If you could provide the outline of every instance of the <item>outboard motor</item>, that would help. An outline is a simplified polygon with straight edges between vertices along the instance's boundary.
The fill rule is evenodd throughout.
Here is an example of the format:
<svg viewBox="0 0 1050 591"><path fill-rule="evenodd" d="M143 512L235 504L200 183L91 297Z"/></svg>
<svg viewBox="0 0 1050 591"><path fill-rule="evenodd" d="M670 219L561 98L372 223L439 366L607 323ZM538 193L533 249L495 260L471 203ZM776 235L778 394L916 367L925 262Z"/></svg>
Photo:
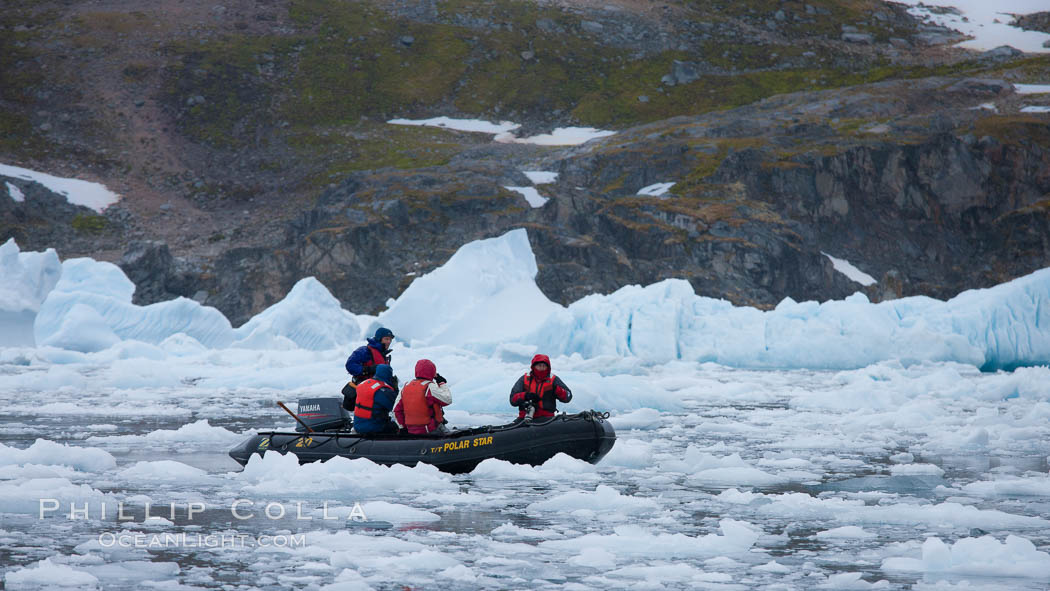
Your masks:
<svg viewBox="0 0 1050 591"><path fill-rule="evenodd" d="M351 415L342 405L343 399L334 398L311 398L298 400L298 417L314 431L339 430L344 428L349 429L351 422ZM300 423L296 423L296 432L306 432Z"/></svg>

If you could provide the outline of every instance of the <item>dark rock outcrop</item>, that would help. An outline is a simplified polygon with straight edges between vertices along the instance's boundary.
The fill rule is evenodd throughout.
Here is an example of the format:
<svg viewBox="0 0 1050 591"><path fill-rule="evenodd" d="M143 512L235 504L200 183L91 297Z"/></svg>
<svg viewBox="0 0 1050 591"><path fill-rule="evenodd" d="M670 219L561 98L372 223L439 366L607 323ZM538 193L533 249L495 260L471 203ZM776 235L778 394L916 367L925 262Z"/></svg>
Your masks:
<svg viewBox="0 0 1050 591"><path fill-rule="evenodd" d="M687 278L700 294L767 308L788 296L796 300L840 298L861 289L873 300L923 294L946 299L965 289L1003 282L1043 267L1050 258L1050 122L1036 117L999 116L971 108L974 103L1011 99L1011 85L991 79L930 79L876 84L847 93L829 91L775 97L748 107L696 117L681 117L636 128L585 146L552 151L494 144L467 151L444 166L406 171L392 169L355 173L321 195L316 206L303 212L261 247L229 249L207 263L174 260L160 244L139 245L124 258L129 275L151 268L138 281L143 298L201 294L237 323L278 300L301 277L315 275L351 310L375 313L419 275L443 264L463 243L526 227L539 265L538 285L552 299L566 304L590 293L608 293L626 284L646 284L670 277ZM538 188L550 201L532 209L521 196L502 187L529 185L521 170L555 170L559 181ZM823 252L849 261L880 281L866 288L836 271ZM636 194L643 186L675 181L673 192L657 197Z"/></svg>

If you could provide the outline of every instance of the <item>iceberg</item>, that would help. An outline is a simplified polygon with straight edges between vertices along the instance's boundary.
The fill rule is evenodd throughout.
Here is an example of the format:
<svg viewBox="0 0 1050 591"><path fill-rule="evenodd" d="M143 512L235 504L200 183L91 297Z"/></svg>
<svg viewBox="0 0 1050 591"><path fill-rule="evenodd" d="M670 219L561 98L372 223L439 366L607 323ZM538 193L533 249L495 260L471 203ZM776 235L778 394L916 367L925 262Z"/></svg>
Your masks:
<svg viewBox="0 0 1050 591"><path fill-rule="evenodd" d="M53 248L41 253L21 252L12 239L0 247L0 274L7 280L0 288L0 346L50 346L87 353L101 351L123 342L135 342L161 346L167 349L189 346L207 348L288 349L325 350L344 347L360 338L361 330L356 317L342 308L339 302L319 281L311 277L300 280L282 300L235 329L220 311L183 297L142 307L131 303L136 287L117 265L88 258L69 259L60 263Z"/></svg>
<svg viewBox="0 0 1050 591"><path fill-rule="evenodd" d="M183 298L141 307L132 303L135 286L116 265L83 257L59 263L55 252L21 253L12 240L0 247L0 270L13 279L0 288L0 346L45 345L88 354L119 345L144 355L189 354L205 349L316 350L346 349L378 325L388 326L410 346L455 346L521 363L535 352L584 360L629 358L643 365L711 362L736 368L851 370L891 360L907 366L930 362L955 362L991 371L1050 364L1050 268L991 288L967 291L947 301L918 296L873 304L860 292L842 300L796 302L787 297L772 311L736 306L727 301L697 295L687 280L669 279L647 286L627 286L607 295L591 295L564 307L549 300L536 286L537 264L525 229L515 229L501 236L465 244L442 266L418 278L376 318L347 312L320 282L311 277L300 280L285 298L235 330L220 311Z"/></svg>
<svg viewBox="0 0 1050 591"><path fill-rule="evenodd" d="M255 346L245 348L277 348L273 346L265 346L278 338L287 339L299 348L311 350L329 350L335 348L343 348L360 338L361 329L354 315L342 308L338 300L316 278L308 277L297 282L283 300L255 316L234 332L238 339L234 347L254 342Z"/></svg>
<svg viewBox="0 0 1050 591"><path fill-rule="evenodd" d="M157 345L172 334L183 333L210 347L226 347L234 341L231 324L221 312L186 298L179 298L146 306L136 306L131 301L136 287L116 265L87 258L77 258L64 261L61 267L61 278L42 304L33 326L37 343L85 352L102 350L120 340L135 340Z"/></svg>
<svg viewBox="0 0 1050 591"><path fill-rule="evenodd" d="M431 345L481 343L500 343L520 339L550 314L562 307L547 299L534 282L538 269L525 229L516 229L496 238L475 241L462 246L443 266L414 280L393 304L378 316L377 323L391 328L399 339Z"/></svg>
<svg viewBox="0 0 1050 591"><path fill-rule="evenodd" d="M43 301L57 283L61 272L59 259L54 249L49 249L43 252L34 252L22 253L13 239L8 239L0 248L0 277L4 278L0 285L0 347L9 346L36 346L33 334L33 323Z"/></svg>
<svg viewBox="0 0 1050 591"><path fill-rule="evenodd" d="M824 303L784 300L772 311L762 311L696 295L688 281L669 279L646 287L628 286L608 295L590 295L556 312L524 340L553 355L578 354L586 358L608 355L636 357L647 363L665 363L676 359L758 369L855 369L891 359L907 364L953 360L989 371L1050 363L1050 268L994 287L967 291L946 302L919 296L873 304L862 294Z"/></svg>

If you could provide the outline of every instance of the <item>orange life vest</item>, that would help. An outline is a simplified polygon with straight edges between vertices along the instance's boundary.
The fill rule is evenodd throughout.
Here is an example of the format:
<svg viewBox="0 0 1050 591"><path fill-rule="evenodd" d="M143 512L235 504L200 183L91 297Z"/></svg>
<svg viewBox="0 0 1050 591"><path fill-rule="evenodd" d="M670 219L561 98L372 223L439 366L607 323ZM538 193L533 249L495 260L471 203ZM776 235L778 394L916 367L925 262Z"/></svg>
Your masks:
<svg viewBox="0 0 1050 591"><path fill-rule="evenodd" d="M555 377L552 373L547 379L535 379L530 372L524 375L524 384L526 393L533 393L537 395L539 399L537 406L537 410L552 411L556 411L556 401L554 381Z"/></svg>
<svg viewBox="0 0 1050 591"><path fill-rule="evenodd" d="M356 390L356 400L354 414L355 418L371 419L373 415L373 408L375 393L380 389L388 386L382 382L371 378L357 385Z"/></svg>
<svg viewBox="0 0 1050 591"><path fill-rule="evenodd" d="M402 391L401 395L405 416L405 426L429 426L433 420L440 424L443 420L443 411L441 406L436 404L432 406L427 403L426 396L430 380L415 379L407 384Z"/></svg>

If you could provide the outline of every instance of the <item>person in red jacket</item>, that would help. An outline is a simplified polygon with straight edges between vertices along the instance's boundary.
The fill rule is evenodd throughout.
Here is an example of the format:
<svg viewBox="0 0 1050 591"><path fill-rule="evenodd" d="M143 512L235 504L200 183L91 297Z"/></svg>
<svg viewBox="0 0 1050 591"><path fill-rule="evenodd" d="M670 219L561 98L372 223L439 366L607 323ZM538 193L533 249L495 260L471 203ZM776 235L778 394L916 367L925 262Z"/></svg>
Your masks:
<svg viewBox="0 0 1050 591"><path fill-rule="evenodd" d="M415 379L405 385L397 399L394 409L395 417L399 425L403 426L409 433L420 435L445 431L443 415L443 407L451 403L451 393L445 379L437 373L434 363L427 359L420 359L415 366Z"/></svg>
<svg viewBox="0 0 1050 591"><path fill-rule="evenodd" d="M536 354L532 360L530 372L522 376L513 387L510 396L510 404L519 408L519 419L523 419L529 416L529 408L535 408L532 418L549 417L554 416L557 410L556 405L558 400L566 404L571 401L572 393L562 380L551 373L550 362L548 355Z"/></svg>

